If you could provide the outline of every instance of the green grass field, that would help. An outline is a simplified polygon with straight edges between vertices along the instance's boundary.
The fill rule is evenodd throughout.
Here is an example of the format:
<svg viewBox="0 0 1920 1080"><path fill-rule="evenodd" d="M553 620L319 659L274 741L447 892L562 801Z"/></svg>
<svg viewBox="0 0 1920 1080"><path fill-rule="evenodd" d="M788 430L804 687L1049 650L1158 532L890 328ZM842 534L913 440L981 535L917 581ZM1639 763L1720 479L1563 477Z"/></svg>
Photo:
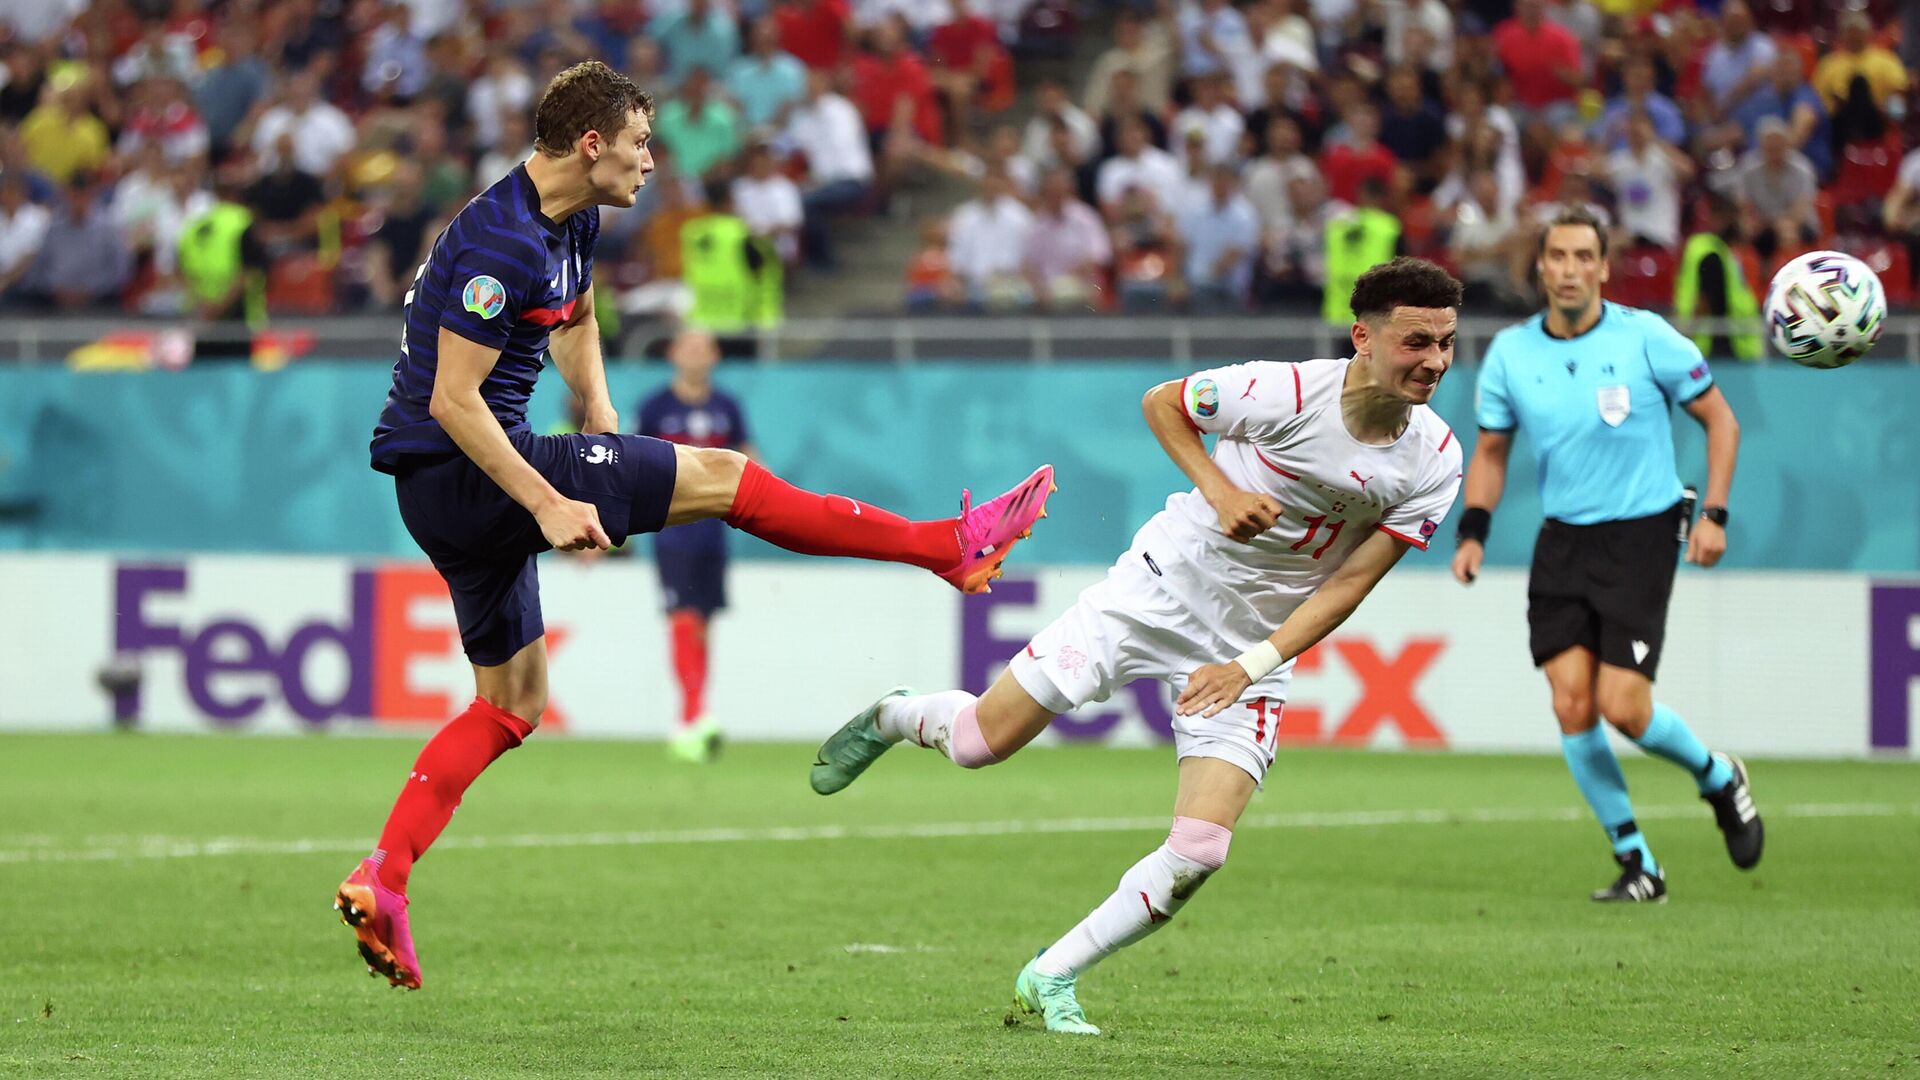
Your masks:
<svg viewBox="0 0 1920 1080"><path fill-rule="evenodd" d="M658 746L534 739L482 778L412 883L426 989L407 995L369 978L329 907L334 885L367 848L418 745L414 740L0 736L0 1076L1030 1076L1823 1076L1920 1074L1920 764L1753 762L1755 790L1770 831L1766 861L1751 875L1735 872L1687 778L1660 762L1626 761L1644 826L1668 871L1674 899L1664 907L1599 907L1585 896L1612 876L1605 846L1557 758L1285 752L1234 840L1232 861L1169 927L1090 974L1080 996L1105 1037L1069 1040L1008 1019L1011 981L1023 962L1104 896L1123 869L1165 836L1174 774L1170 751L1038 750L976 775L925 752L897 751L846 794L822 800L805 787L811 746L740 746L714 767L673 766Z"/></svg>

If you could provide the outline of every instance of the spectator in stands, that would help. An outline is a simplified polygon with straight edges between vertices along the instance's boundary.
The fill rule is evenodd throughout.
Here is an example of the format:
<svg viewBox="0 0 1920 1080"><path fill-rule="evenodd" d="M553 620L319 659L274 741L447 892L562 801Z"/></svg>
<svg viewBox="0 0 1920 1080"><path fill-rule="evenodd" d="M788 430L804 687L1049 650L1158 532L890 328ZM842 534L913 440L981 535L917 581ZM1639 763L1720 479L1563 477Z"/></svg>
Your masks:
<svg viewBox="0 0 1920 1080"><path fill-rule="evenodd" d="M591 54L608 59L624 56L631 43L644 29L647 19L647 5L644 0L596 0L588 10L576 15L572 22L572 30L586 38L591 47ZM457 11L463 5L449 4Z"/></svg>
<svg viewBox="0 0 1920 1080"><path fill-rule="evenodd" d="M173 165L168 162L159 143L149 142L139 149L131 169L123 175L114 189L109 209L135 261L145 260L156 282L164 284L174 276L177 241L186 221L212 208L212 198L201 182L204 171L199 158Z"/></svg>
<svg viewBox="0 0 1920 1080"><path fill-rule="evenodd" d="M1120 68L1114 71L1109 89L1105 97L1105 111L1099 115L1100 147L1098 161L1102 162L1118 153L1118 127L1125 120L1137 120L1147 126L1151 145L1166 147L1166 126L1159 113L1140 97L1141 80L1136 72L1128 68Z"/></svg>
<svg viewBox="0 0 1920 1080"><path fill-rule="evenodd" d="M777 326L782 314L783 265L764 240L756 236L735 211L727 183L715 179L705 183L706 208L681 227L682 270L692 303L684 318L690 326L718 333L734 332L750 326Z"/></svg>
<svg viewBox="0 0 1920 1080"><path fill-rule="evenodd" d="M748 52L732 63L726 75L726 90L738 107L740 119L749 131L764 133L783 127L790 108L804 98L806 89L806 68L799 60L780 49L778 24L768 15L752 22L748 37Z"/></svg>
<svg viewBox="0 0 1920 1080"><path fill-rule="evenodd" d="M283 146L281 136L291 134L293 161L299 170L313 177L327 177L340 157L355 147L357 137L354 125L344 112L320 96L320 79L317 71L305 70L290 75L286 80L284 92L258 118L252 130L251 142L263 170L271 170L277 166L277 148Z"/></svg>
<svg viewBox="0 0 1920 1080"><path fill-rule="evenodd" d="M205 156L210 148L209 132L182 84L171 77L154 76L143 80L132 87L129 95L132 103L126 114L116 149L120 154L129 154L150 142L162 147L168 160L175 163Z"/></svg>
<svg viewBox="0 0 1920 1080"><path fill-rule="evenodd" d="M1806 82L1802 56L1795 50L1785 50L1776 56L1769 81L1753 94L1735 115L1735 120L1741 125L1742 149L1758 144L1758 123L1769 116L1783 119L1788 126L1790 144L1808 157L1821 177L1832 176L1835 160L1830 117L1819 93Z"/></svg>
<svg viewBox="0 0 1920 1080"><path fill-rule="evenodd" d="M1522 299L1510 274L1513 248L1520 237L1517 216L1501 195L1499 179L1492 170L1480 169L1467 179L1465 196L1454 207L1448 250L1474 305L1487 304L1504 307Z"/></svg>
<svg viewBox="0 0 1920 1080"><path fill-rule="evenodd" d="M1240 108L1250 110L1265 106L1270 94L1269 69L1276 64L1285 64L1308 70L1318 70L1318 57L1311 45L1277 28L1280 20L1290 20L1284 0L1260 0L1244 8L1249 34L1249 47L1233 55L1230 73L1229 96ZM1310 31L1304 41L1311 43Z"/></svg>
<svg viewBox="0 0 1920 1080"><path fill-rule="evenodd" d="M375 17L378 21L363 43L365 54L361 74L361 87L370 94L390 94L401 101L411 100L424 90L431 72L424 41L414 35L410 27L410 14L407 8L397 5L388 7Z"/></svg>
<svg viewBox="0 0 1920 1080"><path fill-rule="evenodd" d="M1515 0L1513 17L1494 27L1492 44L1510 83L1522 128L1538 122L1553 130L1577 116L1576 95L1585 83L1585 66L1579 42L1570 30L1545 16L1545 0Z"/></svg>
<svg viewBox="0 0 1920 1080"><path fill-rule="evenodd" d="M1756 30L1751 13L1744 0L1727 0L1720 10L1720 38L1708 49L1700 76L1704 119L1717 123L1730 117L1766 81L1776 54L1776 47L1772 39Z"/></svg>
<svg viewBox="0 0 1920 1080"><path fill-rule="evenodd" d="M1371 179L1381 183L1385 192L1397 185L1400 168L1399 161L1392 151L1378 141L1380 123L1379 110L1369 102L1353 106L1346 116L1347 139L1323 151L1318 165L1331 196L1344 202L1357 202L1361 183Z"/></svg>
<svg viewBox="0 0 1920 1080"><path fill-rule="evenodd" d="M140 30L139 38L125 47L113 61L111 71L113 83L120 87L129 87L145 79L160 77L183 81L196 77L199 73L197 42L187 34L174 33L170 21L148 21Z"/></svg>
<svg viewBox="0 0 1920 1080"><path fill-rule="evenodd" d="M1454 47L1454 16L1444 0L1400 0L1385 6L1384 56L1388 63L1396 66L1406 64L1419 65L1436 72L1443 72L1452 68Z"/></svg>
<svg viewBox="0 0 1920 1080"><path fill-rule="evenodd" d="M932 83L924 62L908 46L904 20L896 16L883 19L870 34L871 48L856 56L851 67L854 91L878 165L883 188L889 185L916 156L914 142L943 145L942 123Z"/></svg>
<svg viewBox="0 0 1920 1080"><path fill-rule="evenodd" d="M1837 146L1880 139L1888 126L1888 104L1906 91L1909 84L1909 73L1896 55L1872 41L1872 24L1864 12L1852 11L1841 16L1838 47L1820 60L1812 82L1827 104L1833 119L1833 138Z"/></svg>
<svg viewBox="0 0 1920 1080"><path fill-rule="evenodd" d="M1744 158L1735 178L1735 191L1739 206L1748 219L1748 229L1763 260L1771 262L1782 247L1793 247L1793 255L1819 237L1819 223L1815 205L1819 181L1808 158L1792 148L1787 122L1771 116L1758 123L1759 145Z"/></svg>
<svg viewBox="0 0 1920 1080"><path fill-rule="evenodd" d="M933 219L923 224L918 249L908 264L906 274L906 306L909 312L922 313L960 304L965 300L965 291L953 274L948 256L948 231L944 219Z"/></svg>
<svg viewBox="0 0 1920 1080"><path fill-rule="evenodd" d="M1640 111L1651 119L1657 136L1662 142L1677 146L1686 146L1687 130L1685 119L1678 105L1656 88L1656 72L1651 60L1643 56L1635 56L1628 59L1621 70L1622 88L1620 93L1609 100L1603 114L1592 130L1593 142L1607 152L1617 151L1627 144L1628 117Z"/></svg>
<svg viewBox="0 0 1920 1080"><path fill-rule="evenodd" d="M952 143L964 146L973 144L979 112L998 112L1010 105L1014 90L1011 58L999 39L997 26L968 3L954 0L950 18L933 29L927 49L931 77L945 108Z"/></svg>
<svg viewBox="0 0 1920 1080"><path fill-rule="evenodd" d="M320 215L327 199L320 179L299 168L294 133L282 130L272 149L272 166L248 188L243 201L252 214L254 237L269 259L277 260L290 254L315 250L319 235Z"/></svg>
<svg viewBox="0 0 1920 1080"><path fill-rule="evenodd" d="M39 103L48 75L47 68L48 50L27 42L15 40L0 47L0 74L5 78L0 84L0 123L17 126Z"/></svg>
<svg viewBox="0 0 1920 1080"><path fill-rule="evenodd" d="M1035 94L1035 111L1024 129L1020 154L1042 170L1060 166L1074 168L1095 156L1101 148L1099 127L1093 118L1073 104L1063 83L1050 79L1040 85ZM1052 129L1063 124L1071 136L1072 157L1062 161L1054 151ZM1029 185L1023 189L1029 193L1034 189Z"/></svg>
<svg viewBox="0 0 1920 1080"><path fill-rule="evenodd" d="M396 165L390 181L377 204L378 224L370 236L366 252L369 295L375 306L382 309L396 309L413 281L415 270L425 261L436 234L440 216L423 198L424 177L420 166L415 161L401 160Z"/></svg>
<svg viewBox="0 0 1920 1080"><path fill-rule="evenodd" d="M1245 129L1248 140L1247 153L1249 157L1257 157L1267 152L1266 139L1274 120L1282 117L1294 120L1297 126L1305 100L1298 91L1307 84L1298 78L1300 70L1287 62L1270 64L1266 70L1261 103L1246 114Z"/></svg>
<svg viewBox="0 0 1920 1080"><path fill-rule="evenodd" d="M1173 50L1163 25L1157 21L1150 21L1132 8L1123 8L1115 17L1112 45L1097 58L1090 69L1081 105L1087 114L1103 118L1116 112L1110 100L1119 73L1129 73L1134 100L1121 105L1117 111L1125 114L1137 107L1153 112L1165 111L1170 104L1173 79Z"/></svg>
<svg viewBox="0 0 1920 1080"><path fill-rule="evenodd" d="M1680 246L1681 190L1692 178L1696 167L1684 151L1660 138L1650 114L1636 111L1627 118L1627 144L1602 160L1601 175L1609 181L1615 194L1618 228L1631 243L1673 250Z"/></svg>
<svg viewBox="0 0 1920 1080"><path fill-rule="evenodd" d="M1290 116L1280 115L1269 121L1264 153L1247 166L1244 191L1261 219L1264 235L1273 236L1293 225L1292 208L1289 191L1294 179L1303 176L1319 177L1317 167L1301 150L1302 137L1298 123Z"/></svg>
<svg viewBox="0 0 1920 1080"><path fill-rule="evenodd" d="M487 150L478 157L472 176L472 190L476 192L484 190L512 170L514 166L527 159L533 151L531 118L521 111L513 111L500 118L500 135L493 147ZM603 220L606 212L603 207Z"/></svg>
<svg viewBox="0 0 1920 1080"><path fill-rule="evenodd" d="M1699 231L1688 238L1675 278L1673 305L1676 325L1686 328L1696 316L1738 319L1758 328L1759 302L1731 245L1741 241L1740 211L1731 200L1715 193L1707 197L1705 218ZM1759 359L1762 346L1758 332L1732 334L1695 333L1692 340L1705 356Z"/></svg>
<svg viewBox="0 0 1920 1080"><path fill-rule="evenodd" d="M1386 80L1387 102L1380 112L1380 141L1410 173L1417 190L1430 194L1442 178L1448 141L1444 113L1423 95L1418 70L1404 65L1391 70Z"/></svg>
<svg viewBox="0 0 1920 1080"><path fill-rule="evenodd" d="M1041 167L1023 152L1021 133L1007 124L991 129L979 154L966 150L924 146L920 148L922 160L938 170L977 183L991 171L1000 170L1008 174L1022 198L1032 197L1038 190ZM1070 131L1065 138L1049 138L1056 159L1063 149L1070 155L1073 151ZM1064 123L1056 119L1048 128L1050 136L1066 131ZM1070 159L1064 165L1073 168Z"/></svg>
<svg viewBox="0 0 1920 1080"><path fill-rule="evenodd" d="M811 71L837 71L846 57L850 38L851 12L848 0L775 0L772 16L778 28L781 49L799 59Z"/></svg>
<svg viewBox="0 0 1920 1080"><path fill-rule="evenodd" d="M1173 267L1178 244L1170 216L1160 210L1154 196L1144 187L1130 185L1120 192L1106 215L1111 223L1110 235L1115 256L1115 280L1121 311L1128 313L1162 313L1175 296L1178 282Z"/></svg>
<svg viewBox="0 0 1920 1080"><path fill-rule="evenodd" d="M1076 197L1075 177L1069 170L1056 167L1047 171L1042 180L1025 253L1024 268L1036 303L1043 307L1097 308L1104 306L1100 299L1113 254L1106 227L1097 211Z"/></svg>
<svg viewBox="0 0 1920 1080"><path fill-rule="evenodd" d="M684 317L691 305L691 296L684 279L682 231L686 224L706 213L699 187L668 164L659 161L644 190L655 191L653 211L631 239L627 254L617 269L618 305L621 315L639 317L661 316Z"/></svg>
<svg viewBox="0 0 1920 1080"><path fill-rule="evenodd" d="M112 153L108 126L87 106L92 93L87 76L67 71L49 80L38 105L19 126L19 139L32 166L56 185L65 186L76 174L89 173L106 166Z"/></svg>
<svg viewBox="0 0 1920 1080"><path fill-rule="evenodd" d="M738 27L733 16L712 0L688 0L683 10L661 12L648 23L645 36L659 43L666 54L669 75L676 82L683 80L694 68L703 68L710 76L723 77L740 50Z"/></svg>
<svg viewBox="0 0 1920 1080"><path fill-rule="evenodd" d="M13 172L0 173L0 305L20 299L22 281L32 268L45 240L51 221L51 214L46 208L31 201L25 178Z"/></svg>
<svg viewBox="0 0 1920 1080"><path fill-rule="evenodd" d="M1235 57L1254 49L1245 17L1229 0L1181 0L1177 18L1180 37L1180 75L1185 78L1218 75L1231 75Z"/></svg>
<svg viewBox="0 0 1920 1080"><path fill-rule="evenodd" d="M807 177L803 191L803 252L811 265L830 269L833 264L828 226L832 218L861 208L870 197L875 176L867 134L860 114L853 104L832 90L832 73L814 68L809 74L808 98L790 114L785 140L797 148L807 162Z"/></svg>
<svg viewBox="0 0 1920 1080"><path fill-rule="evenodd" d="M756 142L747 150L744 174L732 181L731 193L736 212L755 236L763 238L784 263L791 265L798 261L800 230L805 218L801 194L793 180L779 171L779 164L770 146L763 142Z"/></svg>
<svg viewBox="0 0 1920 1080"><path fill-rule="evenodd" d="M1259 218L1240 188L1237 168L1228 162L1209 167L1209 192L1186 207L1178 218L1178 232L1184 253L1184 279L1194 311L1202 313L1245 311L1250 299L1253 268L1261 234Z"/></svg>
<svg viewBox="0 0 1920 1080"><path fill-rule="evenodd" d="M1034 215L1016 195L1011 178L1002 171L993 171L983 178L978 195L955 209L949 227L949 261L971 304L988 307L1022 306L1031 299L1023 270L1030 236L1034 227Z"/></svg>
<svg viewBox="0 0 1920 1080"><path fill-rule="evenodd" d="M65 311L114 303L130 276L131 256L94 174L78 171L71 176L62 199L52 213L43 244L29 279L31 292Z"/></svg>
<svg viewBox="0 0 1920 1080"><path fill-rule="evenodd" d="M235 132L254 107L266 95L270 82L270 71L260 56L256 32L250 20L235 18L225 21L219 32L220 61L201 76L195 94L198 109L207 127L213 157L217 160L225 157Z"/></svg>
<svg viewBox="0 0 1920 1080"><path fill-rule="evenodd" d="M1882 223L1889 235L1905 244L1909 252L1909 267L1920 267L1920 148L1908 153L1900 164L1895 182L1887 194L1882 206Z"/></svg>
<svg viewBox="0 0 1920 1080"><path fill-rule="evenodd" d="M501 143L503 117L514 114L529 114L533 108L535 87L532 78L508 48L496 45L489 53L484 71L471 83L467 96L466 112L472 126L471 143L478 150L491 150ZM658 49L649 42L649 47Z"/></svg>
<svg viewBox="0 0 1920 1080"><path fill-rule="evenodd" d="M1189 104L1175 115L1168 129L1175 154L1184 169L1188 166L1187 156L1194 133L1198 133L1206 164L1236 164L1240 159L1240 143L1245 130L1245 118L1230 100L1230 80L1224 74L1195 77L1190 83L1192 98Z"/></svg>
<svg viewBox="0 0 1920 1080"><path fill-rule="evenodd" d="M1123 120L1119 123L1117 153L1101 165L1096 179L1096 192L1103 214L1113 221L1121 199L1129 189L1140 189L1152 202L1154 210L1163 214L1172 214L1177 206L1182 174L1177 161L1171 154L1152 145L1146 125L1137 120Z"/></svg>
<svg viewBox="0 0 1920 1080"><path fill-rule="evenodd" d="M676 92L658 107L653 130L657 139L668 146L674 154L683 175L703 180L717 169L727 165L739 152L744 142L739 115L731 104L710 94L712 76L704 66L688 68Z"/></svg>
<svg viewBox="0 0 1920 1080"><path fill-rule="evenodd" d="M1327 219L1325 226L1325 283L1322 294L1322 318L1331 325L1350 325L1354 318L1350 303L1353 286L1363 272L1393 258L1400 250L1402 226L1398 218L1383 208L1387 192L1386 184L1370 176L1359 184L1355 206Z"/></svg>

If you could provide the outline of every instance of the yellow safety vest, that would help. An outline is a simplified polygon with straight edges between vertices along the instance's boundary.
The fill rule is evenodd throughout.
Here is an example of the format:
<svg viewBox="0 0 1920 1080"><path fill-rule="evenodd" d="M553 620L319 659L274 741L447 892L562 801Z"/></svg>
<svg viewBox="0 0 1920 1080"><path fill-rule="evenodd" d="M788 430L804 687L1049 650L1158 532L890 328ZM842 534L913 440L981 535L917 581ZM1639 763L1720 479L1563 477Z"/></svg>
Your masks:
<svg viewBox="0 0 1920 1080"><path fill-rule="evenodd" d="M1350 305L1352 290L1359 277L1368 270L1395 257L1402 226L1397 217L1382 210L1359 207L1330 219L1325 228L1326 285L1323 294L1323 319L1333 325L1350 325L1355 317Z"/></svg>
<svg viewBox="0 0 1920 1080"><path fill-rule="evenodd" d="M1757 326L1760 312L1759 301L1746 281L1742 265L1723 238L1711 232L1700 232L1688 238L1676 277L1673 300L1676 317L1683 321L1689 320L1695 315L1699 301L1699 270L1701 262L1710 255L1720 256L1726 283L1728 319ZM1742 360L1760 359L1763 350L1761 335L1756 331L1729 335L1735 357ZM1711 353L1714 334L1700 333L1692 337L1704 356Z"/></svg>

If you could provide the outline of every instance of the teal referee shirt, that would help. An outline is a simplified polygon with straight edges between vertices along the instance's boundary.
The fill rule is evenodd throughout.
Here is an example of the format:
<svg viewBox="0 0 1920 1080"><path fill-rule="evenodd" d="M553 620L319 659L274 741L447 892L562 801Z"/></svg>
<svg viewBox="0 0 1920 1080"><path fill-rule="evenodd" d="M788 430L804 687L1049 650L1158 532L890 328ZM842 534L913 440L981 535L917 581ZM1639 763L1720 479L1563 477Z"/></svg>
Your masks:
<svg viewBox="0 0 1920 1080"><path fill-rule="evenodd" d="M1497 334L1483 360L1477 386L1477 423L1482 429L1504 433L1524 429L1538 450L1540 499L1546 518L1580 525L1650 516L1674 506L1682 497L1672 438L1671 407L1691 402L1712 386L1711 372L1697 347L1658 315L1603 301L1601 319L1586 333L1566 340L1548 334L1543 313Z"/></svg>

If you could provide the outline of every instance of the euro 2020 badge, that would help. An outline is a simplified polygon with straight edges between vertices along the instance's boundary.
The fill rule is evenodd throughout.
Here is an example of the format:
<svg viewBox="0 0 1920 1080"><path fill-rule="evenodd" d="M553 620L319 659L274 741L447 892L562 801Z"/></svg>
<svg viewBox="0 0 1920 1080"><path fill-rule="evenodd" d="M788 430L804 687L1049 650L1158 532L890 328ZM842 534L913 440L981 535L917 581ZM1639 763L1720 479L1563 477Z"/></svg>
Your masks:
<svg viewBox="0 0 1920 1080"><path fill-rule="evenodd" d="M462 301L464 309L486 319L491 319L499 315L504 308L506 298L504 288L500 281L491 275L481 274L470 279L464 287Z"/></svg>
<svg viewBox="0 0 1920 1080"><path fill-rule="evenodd" d="M1217 383L1211 379L1202 379L1192 386L1192 403L1195 414L1202 418L1211 418L1217 414L1219 403L1219 393Z"/></svg>

